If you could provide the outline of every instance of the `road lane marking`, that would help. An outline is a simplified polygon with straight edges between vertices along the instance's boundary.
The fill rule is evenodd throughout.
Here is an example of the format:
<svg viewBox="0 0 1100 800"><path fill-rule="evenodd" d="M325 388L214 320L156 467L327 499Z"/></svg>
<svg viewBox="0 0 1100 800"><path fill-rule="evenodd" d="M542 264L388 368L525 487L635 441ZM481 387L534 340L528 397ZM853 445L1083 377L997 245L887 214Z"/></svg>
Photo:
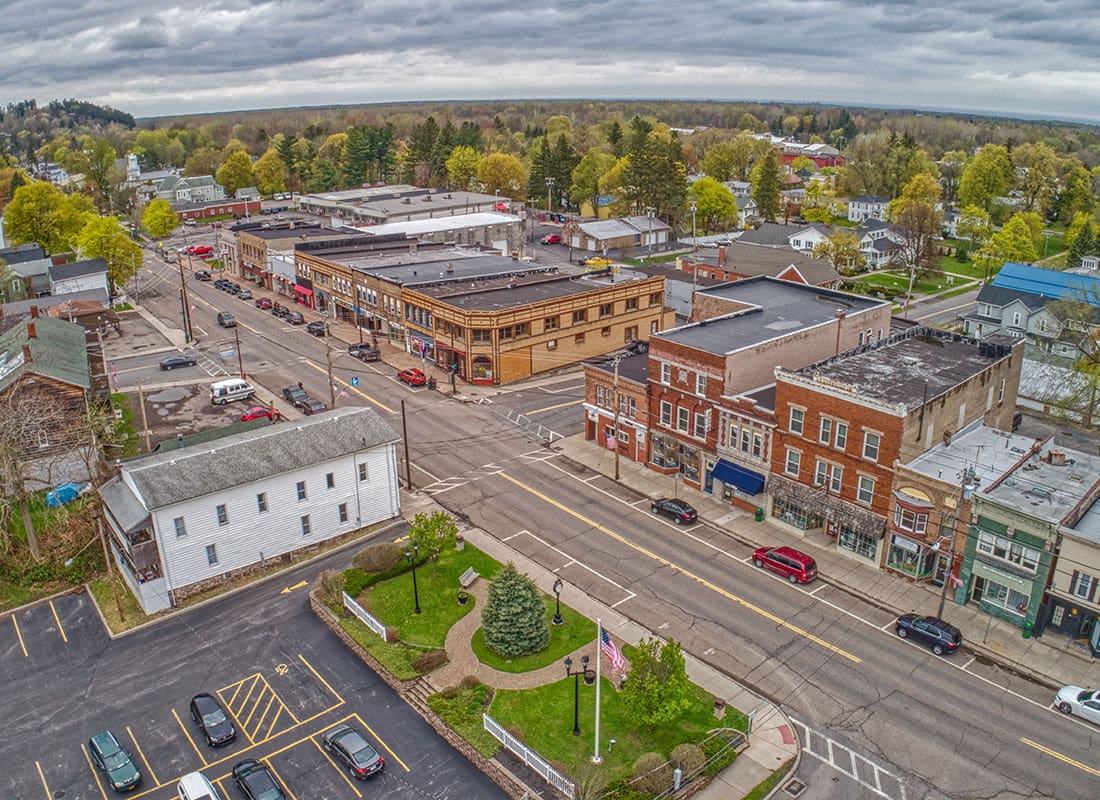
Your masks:
<svg viewBox="0 0 1100 800"><path fill-rule="evenodd" d="M45 778L44 773L41 767L40 762L36 761L35 764L44 789L47 800L52 800L53 795L50 791L48 784Z"/></svg>
<svg viewBox="0 0 1100 800"><path fill-rule="evenodd" d="M826 736L822 732L813 730L805 723L790 716L791 723L800 730L803 745L802 752L811 756L839 772L871 792L887 800L905 800L906 796L903 780L843 743ZM883 777L889 782L896 783L896 795L888 793L883 787ZM814 742L814 734L825 743L824 753L815 751ZM864 773L870 770L873 783L860 776L860 766L864 767ZM838 753L847 758L847 765L838 761Z"/></svg>
<svg viewBox="0 0 1100 800"><path fill-rule="evenodd" d="M86 747L81 746L81 751L93 775L93 779L102 796L103 800L107 800L107 795L102 785L98 771L93 763Z"/></svg>
<svg viewBox="0 0 1100 800"><path fill-rule="evenodd" d="M975 304L975 301L972 301L923 315L914 318L915 321L923 320L932 317L950 313L950 312L965 308Z"/></svg>
<svg viewBox="0 0 1100 800"><path fill-rule="evenodd" d="M14 614L12 614L10 618L11 618L20 646L25 657L29 657L18 623Z"/></svg>
<svg viewBox="0 0 1100 800"><path fill-rule="evenodd" d="M621 591L624 596L610 607L615 608L620 604L636 597L636 593L596 570L539 536L525 529L518 532L515 536L526 535L540 544L563 557L567 561L552 571L556 573L572 565L578 566ZM509 537L503 541L508 541L515 537Z"/></svg>
<svg viewBox="0 0 1100 800"><path fill-rule="evenodd" d="M524 414L529 416L575 405L585 402L584 398L571 401L565 402L530 411L523 412Z"/></svg>
<svg viewBox="0 0 1100 800"><path fill-rule="evenodd" d="M146 767L149 775L153 780L154 783L159 786L160 782L156 776L150 762L144 753L141 747L129 726L126 726L126 730L132 741L134 746Z"/></svg>
<svg viewBox="0 0 1100 800"><path fill-rule="evenodd" d="M67 643L68 641L64 628L59 618L54 602L50 599L49 604L59 631L64 643Z"/></svg>
<svg viewBox="0 0 1100 800"><path fill-rule="evenodd" d="M569 515L603 533L623 545L648 558L681 574L700 585L787 630L855 663L861 663L863 659L843 649L720 587L708 580L676 564L646 548L628 541L625 537L586 517L561 503L503 472L499 475L509 482Z"/></svg>
<svg viewBox="0 0 1100 800"><path fill-rule="evenodd" d="M1100 770L1077 761L1059 752L1046 747L1027 738L1021 737L1020 741L1025 744L1069 765L1094 776L1100 777Z"/></svg>
<svg viewBox="0 0 1100 800"><path fill-rule="evenodd" d="M174 708L171 711L185 737L190 744L202 763L204 767L209 765L204 756L188 732Z"/></svg>
<svg viewBox="0 0 1100 800"><path fill-rule="evenodd" d="M346 390L359 396L378 407L380 409L390 414L396 414L395 410L376 400L348 382L337 376L333 375L333 382L338 384ZM303 362L309 366L326 375L327 379L328 370L307 358Z"/></svg>
<svg viewBox="0 0 1100 800"><path fill-rule="evenodd" d="M410 768L405 763L373 729L360 717L356 713L355 717L372 736L374 736L379 743L406 772L411 772Z"/></svg>

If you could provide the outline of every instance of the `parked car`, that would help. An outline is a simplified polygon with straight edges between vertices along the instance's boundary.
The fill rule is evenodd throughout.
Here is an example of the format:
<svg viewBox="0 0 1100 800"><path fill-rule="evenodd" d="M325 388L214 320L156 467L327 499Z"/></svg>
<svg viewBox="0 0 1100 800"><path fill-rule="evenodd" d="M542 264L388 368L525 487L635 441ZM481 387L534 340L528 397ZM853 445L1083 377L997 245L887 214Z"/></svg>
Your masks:
<svg viewBox="0 0 1100 800"><path fill-rule="evenodd" d="M187 248L187 252L193 255L202 256L213 252L213 247L206 245L192 245Z"/></svg>
<svg viewBox="0 0 1100 800"><path fill-rule="evenodd" d="M306 393L300 386L290 386L282 389L282 395L284 399L293 404L295 404L300 399L308 397Z"/></svg>
<svg viewBox="0 0 1100 800"><path fill-rule="evenodd" d="M562 237L558 234L547 234L540 239L540 243L544 245L557 244L562 243Z"/></svg>
<svg viewBox="0 0 1100 800"><path fill-rule="evenodd" d="M897 635L902 638L912 638L929 646L936 655L949 654L958 649L962 642L961 631L954 626L934 617L909 613L898 618L895 625Z"/></svg>
<svg viewBox="0 0 1100 800"><path fill-rule="evenodd" d="M384 766L383 758L358 730L350 726L341 724L326 732L323 736L324 747L347 768L353 777L363 780L382 770Z"/></svg>
<svg viewBox="0 0 1100 800"><path fill-rule="evenodd" d="M285 313L287 314L283 315L287 322L293 325L299 325L304 323L304 318L301 312L289 310Z"/></svg>
<svg viewBox="0 0 1100 800"><path fill-rule="evenodd" d="M194 276L196 280L206 282L212 279L211 273L205 270L198 270Z"/></svg>
<svg viewBox="0 0 1100 800"><path fill-rule="evenodd" d="M652 502L651 509L654 514L663 515L672 519L677 525L695 522L698 516L695 508L683 500L672 498L659 498Z"/></svg>
<svg viewBox="0 0 1100 800"><path fill-rule="evenodd" d="M303 415L310 416L327 410L327 406L322 401L312 398L307 395L294 401L294 405Z"/></svg>
<svg viewBox="0 0 1100 800"><path fill-rule="evenodd" d="M269 298L264 297L256 298L255 303L256 308L266 310L272 309L273 305L273 301Z"/></svg>
<svg viewBox="0 0 1100 800"><path fill-rule="evenodd" d="M369 343L364 342L362 343L356 343L349 345L348 351L350 355L365 362L371 362L380 360L380 354L379 350Z"/></svg>
<svg viewBox="0 0 1100 800"><path fill-rule="evenodd" d="M220 278L213 282L214 287L220 290L225 290L225 287L231 282L225 278Z"/></svg>
<svg viewBox="0 0 1100 800"><path fill-rule="evenodd" d="M122 793L135 789L140 785L142 776L133 761L132 754L122 746L111 730L104 730L94 735L88 742L88 749L92 762L104 775L105 779L114 791Z"/></svg>
<svg viewBox="0 0 1100 800"><path fill-rule="evenodd" d="M217 321L220 326L226 328L235 327L237 324L235 317L231 312L222 311L217 314Z"/></svg>
<svg viewBox="0 0 1100 800"><path fill-rule="evenodd" d="M238 294L239 299L247 301L252 299L253 296L251 290L248 288L242 288Z"/></svg>
<svg viewBox="0 0 1100 800"><path fill-rule="evenodd" d="M202 731L205 739L210 746L215 747L227 744L235 740L236 734L234 726L223 708L211 694L201 693L192 698L190 705L190 710L192 718Z"/></svg>
<svg viewBox="0 0 1100 800"><path fill-rule="evenodd" d="M255 759L247 759L236 764L232 770L233 779L237 786L249 800L286 800L286 795L268 767Z"/></svg>
<svg viewBox="0 0 1100 800"><path fill-rule="evenodd" d="M786 578L793 583L807 583L817 577L817 566L815 561L811 556L793 548L783 546L774 548L762 547L754 552L752 560L757 567L768 569Z"/></svg>
<svg viewBox="0 0 1100 800"><path fill-rule="evenodd" d="M397 375L399 380L411 386L421 386L425 385L427 381L427 377L421 370L414 368L411 368L400 371Z"/></svg>
<svg viewBox="0 0 1100 800"><path fill-rule="evenodd" d="M604 257L596 256L587 259L583 262L585 266L594 267L604 267L609 266L613 263L612 260Z"/></svg>
<svg viewBox="0 0 1100 800"><path fill-rule="evenodd" d="M271 314L284 319L290 312L289 308L277 302L273 302L271 309Z"/></svg>
<svg viewBox="0 0 1100 800"><path fill-rule="evenodd" d="M241 414L240 421L245 422L266 417L269 421L277 421L281 416L277 409L261 406L256 406L248 409Z"/></svg>
<svg viewBox="0 0 1100 800"><path fill-rule="evenodd" d="M182 367L194 366L198 363L195 358L187 355L173 355L162 359L159 363L160 370L170 370Z"/></svg>
<svg viewBox="0 0 1100 800"><path fill-rule="evenodd" d="M326 324L322 321L312 321L306 325L306 331L311 334L318 337L324 337L326 334Z"/></svg>
<svg viewBox="0 0 1100 800"><path fill-rule="evenodd" d="M1063 714L1079 716L1096 724L1100 724L1100 691L1084 689L1076 686L1065 686L1058 691L1055 701L1056 708Z"/></svg>
<svg viewBox="0 0 1100 800"><path fill-rule="evenodd" d="M224 288L229 293L234 295L238 295L242 292L242 287L238 283L230 281Z"/></svg>

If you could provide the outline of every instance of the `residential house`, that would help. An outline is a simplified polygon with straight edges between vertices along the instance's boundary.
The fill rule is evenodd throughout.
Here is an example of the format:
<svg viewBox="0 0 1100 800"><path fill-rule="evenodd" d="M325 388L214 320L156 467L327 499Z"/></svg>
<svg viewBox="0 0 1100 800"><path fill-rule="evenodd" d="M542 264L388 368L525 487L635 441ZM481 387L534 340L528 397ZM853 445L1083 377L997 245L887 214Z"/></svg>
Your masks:
<svg viewBox="0 0 1100 800"><path fill-rule="evenodd" d="M907 236L905 230L899 226L884 222L873 217L867 217L856 233L859 238L860 249L866 266L873 269L889 266L900 258Z"/></svg>
<svg viewBox="0 0 1100 800"><path fill-rule="evenodd" d="M758 223L762 222L758 204L751 196L741 196L739 195L734 198L737 209L738 217L737 224L740 229L747 229Z"/></svg>
<svg viewBox="0 0 1100 800"><path fill-rule="evenodd" d="M48 272L50 295L62 295L91 290L102 290L110 296L111 288L106 260L97 258L50 266Z"/></svg>
<svg viewBox="0 0 1100 800"><path fill-rule="evenodd" d="M758 246L789 249L791 245L791 237L805 229L806 225L791 225L772 222L764 222L760 227L754 230L748 230L741 234L737 241L742 244L750 244Z"/></svg>
<svg viewBox="0 0 1100 800"><path fill-rule="evenodd" d="M840 277L829 261L810 257L805 253L784 249L745 244L740 239L730 244L713 249L702 250L680 257L677 261L678 268L701 279L732 281L763 275L799 283L834 289Z"/></svg>
<svg viewBox="0 0 1100 800"><path fill-rule="evenodd" d="M234 199L241 200L254 200L258 201L261 199L261 195L257 187L251 186L237 189L234 194Z"/></svg>
<svg viewBox="0 0 1100 800"><path fill-rule="evenodd" d="M625 257L634 257L664 250L673 237L672 227L659 218L641 215L588 222L572 220L562 227L562 239L570 248L592 254L600 254L616 258Z"/></svg>
<svg viewBox="0 0 1100 800"><path fill-rule="evenodd" d="M1060 526L1060 543L1051 573L1051 581L1035 621L1035 629L1039 634L1064 636L1094 657L1100 657L1100 554L1100 504L1094 503L1075 526ZM1077 461L1077 454L1066 450L1066 458Z"/></svg>
<svg viewBox="0 0 1100 800"><path fill-rule="evenodd" d="M748 181L735 181L723 181L723 185L728 189L735 198L744 197L751 197L752 193L752 184Z"/></svg>
<svg viewBox="0 0 1100 800"><path fill-rule="evenodd" d="M876 195L867 195L849 198L847 219L852 222L861 223L868 219L876 219L885 222L889 207L889 198Z"/></svg>
<svg viewBox="0 0 1100 800"><path fill-rule="evenodd" d="M812 253L817 246L827 241L829 237L834 231L834 226L821 223L812 223L789 235L788 240L791 248L807 253Z"/></svg>
<svg viewBox="0 0 1100 800"><path fill-rule="evenodd" d="M361 529L399 516L400 508L396 455L397 433L372 409L347 407L304 418L295 422L261 427L190 446L147 455L121 463L118 474L99 488L111 550L123 577L147 614L179 605L186 598L324 543L341 539Z"/></svg>
<svg viewBox="0 0 1100 800"><path fill-rule="evenodd" d="M6 263L7 278L9 282L4 288L3 295L6 300L11 301L41 296L49 294L49 270L54 261L39 245L30 243L11 247L0 248L0 259Z"/></svg>
<svg viewBox="0 0 1100 800"><path fill-rule="evenodd" d="M171 203L195 203L199 204L226 199L225 189L210 175L185 177L173 174L160 179L154 185L154 194L157 199L163 199Z"/></svg>

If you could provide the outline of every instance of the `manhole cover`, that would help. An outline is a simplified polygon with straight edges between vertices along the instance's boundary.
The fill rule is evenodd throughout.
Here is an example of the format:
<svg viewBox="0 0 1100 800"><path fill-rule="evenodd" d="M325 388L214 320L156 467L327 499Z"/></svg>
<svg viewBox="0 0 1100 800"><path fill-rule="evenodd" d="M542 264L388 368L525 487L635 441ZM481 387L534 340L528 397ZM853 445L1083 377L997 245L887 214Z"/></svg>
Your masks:
<svg viewBox="0 0 1100 800"><path fill-rule="evenodd" d="M796 779L791 781L784 787L784 791L791 797L797 797L806 789L806 784Z"/></svg>
<svg viewBox="0 0 1100 800"><path fill-rule="evenodd" d="M52 796L58 800L66 796L66 792L63 790L58 790L54 792Z"/></svg>

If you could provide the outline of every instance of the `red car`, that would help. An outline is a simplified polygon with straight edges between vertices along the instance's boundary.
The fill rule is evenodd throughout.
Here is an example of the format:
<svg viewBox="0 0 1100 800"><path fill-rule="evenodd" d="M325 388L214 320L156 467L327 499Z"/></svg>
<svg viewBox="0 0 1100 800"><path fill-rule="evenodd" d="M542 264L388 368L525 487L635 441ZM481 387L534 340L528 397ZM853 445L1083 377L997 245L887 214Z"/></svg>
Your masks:
<svg viewBox="0 0 1100 800"><path fill-rule="evenodd" d="M549 234L544 236L540 239L540 243L545 245L554 244L558 244L562 242L562 237L558 234Z"/></svg>
<svg viewBox="0 0 1100 800"><path fill-rule="evenodd" d="M752 560L755 566L773 571L782 576L792 583L808 583L818 576L816 561L809 555L790 547L781 546L776 548L761 547L754 552Z"/></svg>
<svg viewBox="0 0 1100 800"><path fill-rule="evenodd" d="M192 255L202 256L213 252L213 247L205 245L193 245L188 248L188 252Z"/></svg>
<svg viewBox="0 0 1100 800"><path fill-rule="evenodd" d="M240 418L242 422L245 422L261 418L266 418L273 422L279 420L281 415L277 410L268 407L257 406L248 409L242 413Z"/></svg>
<svg viewBox="0 0 1100 800"><path fill-rule="evenodd" d="M400 371L397 376L399 380L411 386L422 386L426 384L427 378L423 372L415 368Z"/></svg>
<svg viewBox="0 0 1100 800"><path fill-rule="evenodd" d="M273 307L273 301L269 298L264 297L260 297L255 300L255 306L260 309L268 310Z"/></svg>

